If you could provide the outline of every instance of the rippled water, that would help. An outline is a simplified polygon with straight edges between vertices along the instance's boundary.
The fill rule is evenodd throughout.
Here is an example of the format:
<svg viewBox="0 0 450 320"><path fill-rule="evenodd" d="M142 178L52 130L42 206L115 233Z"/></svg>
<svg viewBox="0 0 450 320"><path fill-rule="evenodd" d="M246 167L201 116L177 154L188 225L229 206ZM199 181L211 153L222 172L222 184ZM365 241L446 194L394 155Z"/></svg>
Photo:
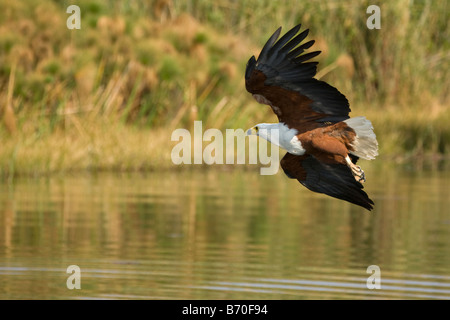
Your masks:
<svg viewBox="0 0 450 320"><path fill-rule="evenodd" d="M187 170L123 175L104 174L94 175L85 174L51 178L17 179L13 182L0 181L0 299L281 299L388 299L416 298L450 299L450 170L431 170L417 171L401 167L365 168L368 179L366 189L376 203L375 211L371 212L344 202L310 192L280 173L274 176L260 176L258 171ZM66 285L68 265L78 265L81 271L81 289L69 290ZM377 264L381 271L381 289L367 289L367 267Z"/></svg>

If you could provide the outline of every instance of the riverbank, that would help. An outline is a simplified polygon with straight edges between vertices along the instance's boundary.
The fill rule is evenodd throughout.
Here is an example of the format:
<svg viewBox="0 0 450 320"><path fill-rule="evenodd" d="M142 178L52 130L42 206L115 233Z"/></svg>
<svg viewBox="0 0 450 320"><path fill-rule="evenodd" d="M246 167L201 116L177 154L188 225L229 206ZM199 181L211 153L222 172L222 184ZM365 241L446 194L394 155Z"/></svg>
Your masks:
<svg viewBox="0 0 450 320"><path fill-rule="evenodd" d="M65 118L65 129L56 129L50 132L28 125L23 125L20 130L13 135L2 132L2 144L0 152L0 177L4 178L13 175L24 175L28 176L79 171L114 171L118 172L164 170L180 168L172 162L171 151L178 141L171 141L172 130L168 128L151 129L145 128L138 128L103 118L87 119L83 116L71 115ZM363 113L373 122L380 146L379 161L392 161L398 163L413 163L430 162L448 157L449 152L447 143L450 139L450 132L446 124L447 113L437 116L423 113L420 118L415 114L391 112L381 113L367 109L363 112L355 112L355 116ZM212 143L204 141L203 148ZM250 120L244 129L251 126Z"/></svg>
<svg viewBox="0 0 450 320"><path fill-rule="evenodd" d="M343 2L326 4L320 1L311 1L306 4L295 4L298 11L291 10L294 3L277 4L270 1L249 1L237 3L224 0L218 1L179 2L165 1L118 3L110 8L100 1L86 0L79 2L82 21L81 30L69 30L66 26L67 13L64 4L31 0L25 4L9 0L1 3L0 36L0 177L100 170L121 171L172 169L171 150L176 143L171 141L171 134L175 128L190 128L195 120L203 121L204 128L231 129L246 129L259 122L275 122L276 118L268 107L257 104L245 90L243 75L248 57L257 54L269 35L281 24L285 30L299 22L311 30L308 40L316 39L314 50L320 50L318 77L338 88L350 101L353 116L364 115L373 122L380 145L380 159L399 160L446 157L450 152L448 53L448 30L444 7L448 6L446 0L423 4L404 1L382 4L382 29L369 31L366 26L365 3L350 6Z"/></svg>

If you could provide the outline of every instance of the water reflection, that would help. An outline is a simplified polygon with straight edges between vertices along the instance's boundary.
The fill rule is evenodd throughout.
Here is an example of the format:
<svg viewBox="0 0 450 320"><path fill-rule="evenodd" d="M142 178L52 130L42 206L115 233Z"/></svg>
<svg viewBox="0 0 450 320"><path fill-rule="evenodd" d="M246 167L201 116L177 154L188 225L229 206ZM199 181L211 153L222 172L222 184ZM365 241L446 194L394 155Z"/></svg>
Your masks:
<svg viewBox="0 0 450 320"><path fill-rule="evenodd" d="M310 192L280 174L273 176L260 176L257 171L184 170L143 174L114 175L110 174L66 176L57 178L20 179L11 184L0 182L0 299L69 298L218 299L399 298L450 298L450 210L449 185L450 171L417 171L394 167L365 167L369 179L366 188L377 205L372 213L350 204ZM376 264L381 268L382 290L370 290L366 288L367 266ZM68 290L66 268L73 264L80 266L82 273L82 290Z"/></svg>

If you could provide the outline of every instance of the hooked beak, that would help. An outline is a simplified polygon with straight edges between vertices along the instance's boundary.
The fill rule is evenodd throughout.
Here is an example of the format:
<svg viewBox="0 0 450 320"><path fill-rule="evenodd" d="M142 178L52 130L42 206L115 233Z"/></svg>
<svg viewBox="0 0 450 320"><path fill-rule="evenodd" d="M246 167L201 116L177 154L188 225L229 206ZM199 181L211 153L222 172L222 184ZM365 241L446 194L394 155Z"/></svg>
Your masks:
<svg viewBox="0 0 450 320"><path fill-rule="evenodd" d="M253 127L249 129L246 131L246 136L255 135L257 135L257 129L256 131L255 127Z"/></svg>

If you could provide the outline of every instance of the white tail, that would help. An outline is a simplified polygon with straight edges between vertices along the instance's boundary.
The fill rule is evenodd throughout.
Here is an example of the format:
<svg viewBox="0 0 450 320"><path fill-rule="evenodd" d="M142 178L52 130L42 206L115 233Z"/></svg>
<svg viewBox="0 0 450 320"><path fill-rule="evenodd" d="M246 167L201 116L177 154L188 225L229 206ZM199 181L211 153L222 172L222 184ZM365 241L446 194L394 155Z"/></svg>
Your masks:
<svg viewBox="0 0 450 320"><path fill-rule="evenodd" d="M358 117L351 118L344 121L347 125L355 131L356 135L355 139L351 145L354 150L349 153L359 157L364 159L371 160L375 158L378 154L378 144L375 133L374 134L372 123L367 119L363 115Z"/></svg>

